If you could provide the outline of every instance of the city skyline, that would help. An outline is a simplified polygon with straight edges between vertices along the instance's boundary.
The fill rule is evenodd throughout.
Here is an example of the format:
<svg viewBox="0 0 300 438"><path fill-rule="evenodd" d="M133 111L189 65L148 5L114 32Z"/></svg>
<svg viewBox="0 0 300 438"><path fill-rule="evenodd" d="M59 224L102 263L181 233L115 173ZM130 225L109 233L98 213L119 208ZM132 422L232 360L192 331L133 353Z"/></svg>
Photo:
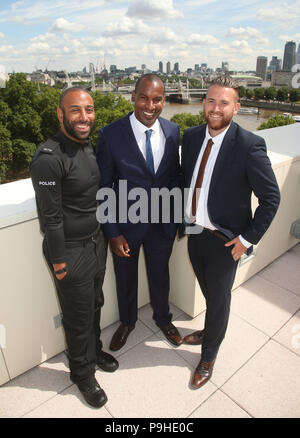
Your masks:
<svg viewBox="0 0 300 438"><path fill-rule="evenodd" d="M72 71L81 70L91 62L101 70L105 61L107 69L112 63L120 68L145 65L152 70L158 70L159 61L163 62L164 71L169 60L172 68L177 61L182 72L196 64L206 63L212 69L221 67L222 62L229 62L229 70L255 70L258 56L267 56L268 64L274 55L283 60L285 42L290 41L300 42L300 0L295 0L284 3L278 1L230 0L226 3L215 0L114 0L55 0L50 3L45 0L1 0L0 25L0 64L4 65L7 71L24 71L29 72L35 69L63 70Z"/></svg>

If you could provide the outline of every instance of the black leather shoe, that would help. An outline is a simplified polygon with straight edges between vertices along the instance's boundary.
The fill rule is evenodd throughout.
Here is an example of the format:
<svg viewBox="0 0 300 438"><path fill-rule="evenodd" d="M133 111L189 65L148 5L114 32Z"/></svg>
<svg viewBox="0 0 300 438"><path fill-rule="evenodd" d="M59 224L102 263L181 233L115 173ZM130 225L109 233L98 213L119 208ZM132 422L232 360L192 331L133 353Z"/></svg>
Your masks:
<svg viewBox="0 0 300 438"><path fill-rule="evenodd" d="M77 385L85 400L90 406L97 408L101 408L107 401L107 397L105 393L101 388L98 383L94 376L92 376L79 382L77 382Z"/></svg>
<svg viewBox="0 0 300 438"><path fill-rule="evenodd" d="M116 351L122 348L125 344L130 333L134 328L134 326L125 326L122 322L114 334L111 341L110 346L110 350L115 351Z"/></svg>
<svg viewBox="0 0 300 438"><path fill-rule="evenodd" d="M97 363L98 367L104 371L109 372L113 372L117 370L119 366L119 364L117 360L111 355L110 354L103 351L101 351L101 352L97 354Z"/></svg>
<svg viewBox="0 0 300 438"><path fill-rule="evenodd" d="M168 340L168 341L172 343L173 345L178 346L182 344L182 338L177 328L171 323L167 324L169 325L163 326L159 326L159 327L164 334Z"/></svg>

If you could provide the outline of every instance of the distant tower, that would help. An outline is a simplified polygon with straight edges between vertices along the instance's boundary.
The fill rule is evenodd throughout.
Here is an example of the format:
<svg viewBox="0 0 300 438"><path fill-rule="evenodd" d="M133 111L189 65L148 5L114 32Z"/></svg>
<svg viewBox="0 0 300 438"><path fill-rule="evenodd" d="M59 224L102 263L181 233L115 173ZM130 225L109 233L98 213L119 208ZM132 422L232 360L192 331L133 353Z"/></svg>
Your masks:
<svg viewBox="0 0 300 438"><path fill-rule="evenodd" d="M296 55L296 64L300 64L300 44L298 44L298 47Z"/></svg>
<svg viewBox="0 0 300 438"><path fill-rule="evenodd" d="M280 71L281 69L281 59L278 59L277 56L272 56L272 60L270 62L268 69L271 71Z"/></svg>
<svg viewBox="0 0 300 438"><path fill-rule="evenodd" d="M174 71L175 73L179 73L179 64L177 61L174 65Z"/></svg>
<svg viewBox="0 0 300 438"><path fill-rule="evenodd" d="M169 74L171 73L171 65L170 60L168 63L167 61L166 68L166 73Z"/></svg>
<svg viewBox="0 0 300 438"><path fill-rule="evenodd" d="M291 72L292 67L295 63L296 57L296 43L292 41L288 41L287 43L286 41L284 52L283 67L283 71Z"/></svg>
<svg viewBox="0 0 300 438"><path fill-rule="evenodd" d="M159 72L162 73L163 73L163 63L161 60L159 63Z"/></svg>
<svg viewBox="0 0 300 438"><path fill-rule="evenodd" d="M266 75L267 69L268 58L264 56L261 56L257 57L256 71L256 75L264 80L266 79Z"/></svg>
<svg viewBox="0 0 300 438"><path fill-rule="evenodd" d="M222 65L222 71L224 72L228 72L229 70L229 64L228 62L224 62L223 60Z"/></svg>

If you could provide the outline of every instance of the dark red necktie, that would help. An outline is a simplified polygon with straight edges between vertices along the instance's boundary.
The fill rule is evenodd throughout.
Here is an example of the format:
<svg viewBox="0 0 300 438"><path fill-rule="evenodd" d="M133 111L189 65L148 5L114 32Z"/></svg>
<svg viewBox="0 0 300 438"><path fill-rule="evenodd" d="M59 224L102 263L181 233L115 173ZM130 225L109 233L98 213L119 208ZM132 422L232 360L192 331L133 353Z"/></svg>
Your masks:
<svg viewBox="0 0 300 438"><path fill-rule="evenodd" d="M193 194L192 203L192 218L195 218L196 214L198 199L201 191L196 189L200 189L202 185L205 168L210 154L213 143L212 139L209 139L206 146L205 150L203 154L199 168L198 174Z"/></svg>

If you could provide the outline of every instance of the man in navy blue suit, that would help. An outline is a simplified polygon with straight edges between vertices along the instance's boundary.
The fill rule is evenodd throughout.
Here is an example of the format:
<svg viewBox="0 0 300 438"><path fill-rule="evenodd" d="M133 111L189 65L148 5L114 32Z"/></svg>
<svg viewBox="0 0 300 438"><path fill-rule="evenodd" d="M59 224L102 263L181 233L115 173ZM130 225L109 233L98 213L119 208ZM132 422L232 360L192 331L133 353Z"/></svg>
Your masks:
<svg viewBox="0 0 300 438"><path fill-rule="evenodd" d="M278 186L266 152L266 147L264 139L242 128L231 120L240 107L237 83L228 76L221 76L214 81L209 88L203 105L206 124L188 129L184 134L182 150L182 168L185 188L189 188L185 208L185 220L179 235L188 234L188 251L194 271L206 301L206 310L204 330L199 330L186 336L184 340L187 344L198 345L202 344L201 359L193 375L192 386L198 388L204 385L211 377L218 350L226 332L230 309L231 291L236 272L238 261L244 252L251 253L253 244L257 244L270 225L276 213L280 199ZM252 191L258 199L259 204L252 216L251 199Z"/></svg>
<svg viewBox="0 0 300 438"><path fill-rule="evenodd" d="M171 323L172 315L169 309L169 269L168 265L177 229L174 219L169 221L162 221L162 210L155 221L151 221L151 190L165 188L169 190L180 186L179 144L180 132L178 125L159 117L165 103L164 84L158 75L146 74L137 81L132 97L134 104L134 112L106 126L99 131L97 154L97 159L101 174L100 188L113 188L116 196L117 214L116 220L111 220L112 214L108 212L108 222L103 224L104 233L109 241L113 255L120 320L120 324L110 343L110 349L115 351L123 347L137 320L138 259L141 245L144 250L151 302L153 309L153 319L169 341L176 346L182 344L182 339L176 327ZM133 189L143 189L149 201L146 206L148 211L146 220L134 221L130 219L130 208L134 203L128 199L128 193ZM125 212L117 206L127 204Z"/></svg>

